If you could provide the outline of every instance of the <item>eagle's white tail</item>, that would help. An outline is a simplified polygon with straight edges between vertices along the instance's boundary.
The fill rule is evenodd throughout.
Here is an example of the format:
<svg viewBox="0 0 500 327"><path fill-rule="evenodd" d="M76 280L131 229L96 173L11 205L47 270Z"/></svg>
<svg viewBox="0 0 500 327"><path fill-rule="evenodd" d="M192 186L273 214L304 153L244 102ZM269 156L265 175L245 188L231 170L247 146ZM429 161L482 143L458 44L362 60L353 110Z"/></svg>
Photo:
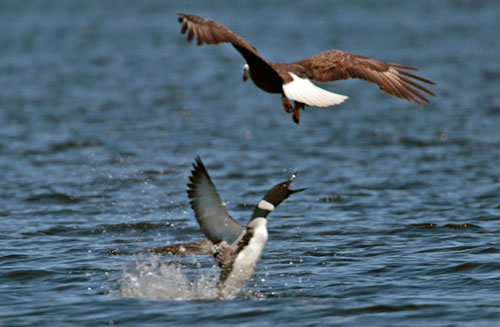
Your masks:
<svg viewBox="0 0 500 327"><path fill-rule="evenodd" d="M283 89L285 96L289 99L303 103L310 106L326 107L339 104L345 101L348 97L325 90L315 85L307 78L301 78L293 73L289 72L293 79L293 81L283 85Z"/></svg>

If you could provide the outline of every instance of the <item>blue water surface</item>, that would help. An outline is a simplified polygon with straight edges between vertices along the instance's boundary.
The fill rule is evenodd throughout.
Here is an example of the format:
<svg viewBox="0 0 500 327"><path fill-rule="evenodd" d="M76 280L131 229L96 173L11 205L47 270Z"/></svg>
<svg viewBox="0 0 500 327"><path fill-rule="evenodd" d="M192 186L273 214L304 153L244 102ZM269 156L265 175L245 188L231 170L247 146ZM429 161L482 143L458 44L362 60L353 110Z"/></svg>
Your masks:
<svg viewBox="0 0 500 327"><path fill-rule="evenodd" d="M0 1L0 325L5 326L165 326L496 326L500 321L500 18L499 1L173 1L86 1L82 0ZM241 83L243 59L230 45L196 47L181 36L175 12L194 13L217 20L247 39L267 60L289 62L333 48L420 68L419 74L436 82L432 103L420 109L412 103L385 95L375 86L362 81L346 81L324 85L327 89L351 97L343 105L327 108L307 108L296 126L282 108L278 95L264 93L251 83ZM128 251L202 238L185 191L194 156L201 155L232 217L246 225L253 207L270 187L300 170L294 186L309 188L283 202L269 217L269 241L249 285L236 300L213 300L213 288L219 274L211 258L157 258L144 255L112 256L107 253L114 249Z"/></svg>

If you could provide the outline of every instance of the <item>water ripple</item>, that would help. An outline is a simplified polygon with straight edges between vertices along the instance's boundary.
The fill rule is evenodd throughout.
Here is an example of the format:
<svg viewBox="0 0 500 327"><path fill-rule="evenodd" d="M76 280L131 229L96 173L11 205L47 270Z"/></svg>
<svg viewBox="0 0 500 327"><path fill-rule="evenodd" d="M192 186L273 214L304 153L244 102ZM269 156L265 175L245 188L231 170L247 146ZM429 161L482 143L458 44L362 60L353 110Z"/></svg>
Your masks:
<svg viewBox="0 0 500 327"><path fill-rule="evenodd" d="M0 286L0 326L128 325L258 326L494 326L500 320L499 243L500 122L498 17L499 3L494 1L343 1L259 1L231 3L222 1L181 3L158 0L139 2L92 2L79 0L0 2L0 41L0 218ZM197 47L186 43L174 14L177 10L202 14L217 19L249 40L266 59L291 62L333 47L393 62L418 67L421 75L437 82L432 103L420 109L408 102L386 96L376 88L358 79L325 85L326 89L350 96L342 106L305 109L297 126L282 109L277 95L263 93L251 83L241 84L242 57L229 45ZM247 288L233 301L216 301L212 290L220 272L210 257L174 258L107 254L113 250L130 251L203 238L184 192L194 156L201 155L231 216L246 225L254 206L269 187L299 170L297 185L308 190L286 200L268 217L269 241Z"/></svg>

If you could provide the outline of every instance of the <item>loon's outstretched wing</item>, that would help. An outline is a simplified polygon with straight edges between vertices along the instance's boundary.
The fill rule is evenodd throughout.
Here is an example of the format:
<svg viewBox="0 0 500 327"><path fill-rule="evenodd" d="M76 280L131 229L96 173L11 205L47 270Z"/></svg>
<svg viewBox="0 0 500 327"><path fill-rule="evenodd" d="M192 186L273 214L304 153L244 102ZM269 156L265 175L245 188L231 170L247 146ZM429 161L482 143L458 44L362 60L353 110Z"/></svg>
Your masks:
<svg viewBox="0 0 500 327"><path fill-rule="evenodd" d="M226 242L229 246L236 242L241 237L246 228L242 226L227 213L226 208L216 191L215 187L211 180L209 175L200 158L196 157L187 191L192 209L195 211L196 218L203 232L209 240L215 244L222 242Z"/></svg>
<svg viewBox="0 0 500 327"><path fill-rule="evenodd" d="M141 250L133 254L142 253L147 253L159 255L169 255L182 256L202 254L207 255L212 255L216 254L214 244L210 240L206 239L202 239L191 242L179 244L173 244L146 249Z"/></svg>
<svg viewBox="0 0 500 327"><path fill-rule="evenodd" d="M216 245L208 239L201 239L192 242L186 243L170 244L165 246L161 246L145 249L132 253L133 254L149 254L169 256L207 255L214 256L217 264L222 268L226 269L233 262L233 252L238 249L235 247L230 247L223 243ZM109 253L113 255L125 254L118 250L114 250Z"/></svg>

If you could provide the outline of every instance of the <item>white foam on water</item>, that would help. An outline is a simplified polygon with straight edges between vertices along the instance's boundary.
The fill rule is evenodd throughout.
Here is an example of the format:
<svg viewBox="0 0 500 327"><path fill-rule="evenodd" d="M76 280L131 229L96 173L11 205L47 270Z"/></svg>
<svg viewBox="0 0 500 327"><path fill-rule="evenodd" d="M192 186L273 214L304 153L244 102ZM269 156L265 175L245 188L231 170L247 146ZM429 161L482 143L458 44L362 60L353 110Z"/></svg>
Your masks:
<svg viewBox="0 0 500 327"><path fill-rule="evenodd" d="M139 257L138 260L124 269L123 276L119 281L119 288L113 295L128 297L137 297L158 300L207 300L220 299L220 294L216 286L219 278L220 270L216 267L203 267L199 264L194 265L176 261L165 261L163 257L152 256L148 257ZM229 298L239 298L247 296L253 296L252 291L243 293L239 290L234 290Z"/></svg>
<svg viewBox="0 0 500 327"><path fill-rule="evenodd" d="M183 262L175 262L160 260L159 256L151 256L149 257L139 257L138 260L124 269L123 276L119 281L119 289L115 295L127 297L138 297L159 300L186 300L217 299L217 292L216 285L218 278L218 272L216 268L191 269L183 266Z"/></svg>

